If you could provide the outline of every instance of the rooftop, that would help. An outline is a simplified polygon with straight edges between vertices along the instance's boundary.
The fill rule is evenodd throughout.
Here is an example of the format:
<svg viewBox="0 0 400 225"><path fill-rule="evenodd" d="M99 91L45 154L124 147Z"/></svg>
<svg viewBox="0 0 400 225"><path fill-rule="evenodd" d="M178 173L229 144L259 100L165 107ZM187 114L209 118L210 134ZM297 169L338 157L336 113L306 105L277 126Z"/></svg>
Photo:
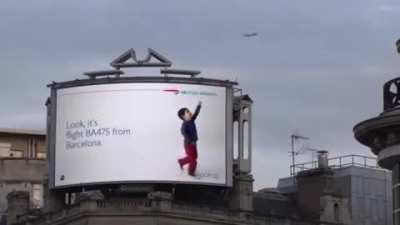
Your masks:
<svg viewBox="0 0 400 225"><path fill-rule="evenodd" d="M329 158L328 159L328 166L333 169L340 168L348 167L352 166L359 167L375 169L380 169L380 168L377 164L377 158L373 157L352 154L350 155L346 155L337 157ZM299 163L291 166L292 168L293 170L293 167L296 175L299 172L314 169L318 167L318 162L317 160L315 161L307 162L303 163Z"/></svg>
<svg viewBox="0 0 400 225"><path fill-rule="evenodd" d="M26 129L8 128L0 128L0 133L16 134L27 135L35 135L44 136L46 135L46 131L44 130L30 130Z"/></svg>

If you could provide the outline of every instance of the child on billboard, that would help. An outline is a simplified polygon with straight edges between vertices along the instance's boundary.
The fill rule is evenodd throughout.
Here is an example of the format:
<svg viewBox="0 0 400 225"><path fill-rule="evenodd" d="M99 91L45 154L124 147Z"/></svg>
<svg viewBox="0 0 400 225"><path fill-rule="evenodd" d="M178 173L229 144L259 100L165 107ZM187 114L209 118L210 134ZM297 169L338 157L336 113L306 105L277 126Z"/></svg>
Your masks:
<svg viewBox="0 0 400 225"><path fill-rule="evenodd" d="M178 159L179 166L182 170L184 165L189 164L188 171L189 176L195 176L195 173L197 165L197 159L198 155L197 150L197 143L198 139L197 130L196 126L195 121L200 111L202 102L200 100L195 110L194 114L187 108L181 108L178 112L178 117L183 120L181 128L181 132L184 138L184 147L186 155L185 157Z"/></svg>

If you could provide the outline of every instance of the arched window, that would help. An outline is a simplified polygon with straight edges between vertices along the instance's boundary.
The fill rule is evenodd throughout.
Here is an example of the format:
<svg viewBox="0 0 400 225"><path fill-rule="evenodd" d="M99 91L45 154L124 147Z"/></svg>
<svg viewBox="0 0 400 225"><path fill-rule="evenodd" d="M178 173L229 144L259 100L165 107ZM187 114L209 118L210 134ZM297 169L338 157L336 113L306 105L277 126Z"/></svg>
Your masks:
<svg viewBox="0 0 400 225"><path fill-rule="evenodd" d="M243 159L249 159L249 144L250 139L249 135L249 126L248 121L244 121L243 124Z"/></svg>
<svg viewBox="0 0 400 225"><path fill-rule="evenodd" d="M233 125L233 156L235 160L239 158L239 125L238 121L235 121Z"/></svg>
<svg viewBox="0 0 400 225"><path fill-rule="evenodd" d="M339 207L338 203L334 203L333 210L334 208L334 220L338 222L340 218L339 211Z"/></svg>

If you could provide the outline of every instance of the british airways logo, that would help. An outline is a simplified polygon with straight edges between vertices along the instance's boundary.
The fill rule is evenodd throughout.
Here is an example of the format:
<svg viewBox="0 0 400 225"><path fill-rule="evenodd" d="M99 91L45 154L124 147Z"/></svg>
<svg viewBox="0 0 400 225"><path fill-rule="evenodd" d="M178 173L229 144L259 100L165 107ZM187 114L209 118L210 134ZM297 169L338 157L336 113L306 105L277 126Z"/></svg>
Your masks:
<svg viewBox="0 0 400 225"><path fill-rule="evenodd" d="M206 91L202 91L186 90L181 90L173 88L169 88L171 89L165 89L162 91L172 93L176 95L180 94L183 95L196 95L213 96L217 96L217 93L213 92Z"/></svg>

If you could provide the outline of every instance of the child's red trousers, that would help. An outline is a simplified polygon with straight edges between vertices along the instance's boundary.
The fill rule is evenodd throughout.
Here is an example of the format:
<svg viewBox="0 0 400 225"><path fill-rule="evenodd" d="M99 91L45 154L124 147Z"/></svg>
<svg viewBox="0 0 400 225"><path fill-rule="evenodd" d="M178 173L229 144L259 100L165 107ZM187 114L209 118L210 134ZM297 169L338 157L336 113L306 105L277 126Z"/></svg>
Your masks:
<svg viewBox="0 0 400 225"><path fill-rule="evenodd" d="M186 155L185 157L179 159L178 161L181 167L187 164L189 164L189 166L188 171L189 175L194 176L195 174L196 169L197 165L197 159L198 155L197 152L197 148L196 144L184 144L184 147Z"/></svg>

